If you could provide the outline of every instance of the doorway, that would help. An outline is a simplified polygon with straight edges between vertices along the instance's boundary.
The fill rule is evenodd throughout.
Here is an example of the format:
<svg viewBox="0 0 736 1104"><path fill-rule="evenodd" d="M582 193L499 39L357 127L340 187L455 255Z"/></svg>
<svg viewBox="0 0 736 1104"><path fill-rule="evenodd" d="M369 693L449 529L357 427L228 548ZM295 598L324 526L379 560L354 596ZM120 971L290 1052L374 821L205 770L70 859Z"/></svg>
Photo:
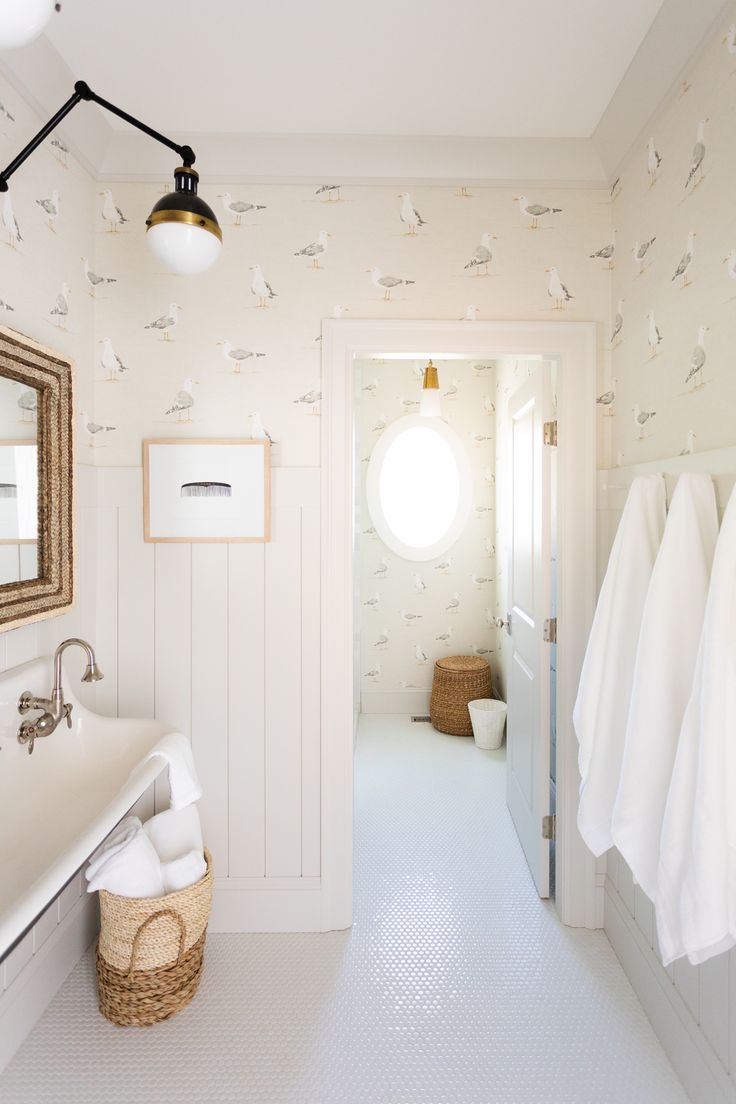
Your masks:
<svg viewBox="0 0 736 1104"><path fill-rule="evenodd" d="M428 356L485 363L506 360L535 364L509 406L512 444L519 478L515 491L511 484L513 516L532 526L532 545L519 529L515 539L518 554L511 565L512 634L519 623L519 642L510 649L510 684L524 672L528 685L509 686L510 703L528 700L533 679L535 707L527 714L513 709L525 738L515 739L514 718L510 722L509 806L540 896L548 895L549 842L543 839L542 815L549 814L550 751L548 738L551 703L549 671L537 647L546 622L552 618L551 593L528 556L530 546L540 564L550 549L550 531L540 531L540 501L535 490L552 480L551 464L543 461L537 444L555 392L559 430L556 464L559 544L556 561L558 634L554 714L556 735L556 906L563 921L578 926L599 927L601 919L594 865L577 834L575 823L578 784L575 740L570 717L579 668L593 608L595 580L595 342L593 325L558 323L466 324L422 322L330 322L323 326L323 626L322 863L323 927L348 927L352 914L353 731L357 693L353 646L356 638L359 579L354 553L354 521L357 480L355 365L358 360L384 360L390 357L419 361ZM526 394L532 381L545 378L547 396ZM532 484L522 478L525 465L534 469Z"/></svg>

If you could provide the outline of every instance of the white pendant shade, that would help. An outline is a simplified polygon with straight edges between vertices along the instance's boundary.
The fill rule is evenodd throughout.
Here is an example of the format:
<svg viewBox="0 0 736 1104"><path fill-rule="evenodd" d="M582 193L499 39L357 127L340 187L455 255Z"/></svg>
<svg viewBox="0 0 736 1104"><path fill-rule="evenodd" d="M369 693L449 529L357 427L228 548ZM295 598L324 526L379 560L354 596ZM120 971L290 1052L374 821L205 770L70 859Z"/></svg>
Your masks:
<svg viewBox="0 0 736 1104"><path fill-rule="evenodd" d="M182 275L192 275L205 271L218 259L222 248L222 243L215 234L201 227L178 222L160 222L148 228L147 237L152 251L169 272Z"/></svg>
<svg viewBox="0 0 736 1104"><path fill-rule="evenodd" d="M0 5L0 50L16 48L30 43L43 31L54 10L54 0L4 0Z"/></svg>

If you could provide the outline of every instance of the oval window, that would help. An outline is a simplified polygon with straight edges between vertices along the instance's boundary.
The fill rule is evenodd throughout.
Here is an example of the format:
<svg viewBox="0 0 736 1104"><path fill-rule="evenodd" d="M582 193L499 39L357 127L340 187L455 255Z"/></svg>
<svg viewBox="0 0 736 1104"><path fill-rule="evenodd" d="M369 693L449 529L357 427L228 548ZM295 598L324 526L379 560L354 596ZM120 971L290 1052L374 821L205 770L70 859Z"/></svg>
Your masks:
<svg viewBox="0 0 736 1104"><path fill-rule="evenodd" d="M457 539L467 521L470 505L471 481L468 460L460 437L440 419L411 415L399 419L387 428L374 448L368 467L366 489L368 506L373 524L379 536L392 551L409 560L429 560L446 552Z"/></svg>

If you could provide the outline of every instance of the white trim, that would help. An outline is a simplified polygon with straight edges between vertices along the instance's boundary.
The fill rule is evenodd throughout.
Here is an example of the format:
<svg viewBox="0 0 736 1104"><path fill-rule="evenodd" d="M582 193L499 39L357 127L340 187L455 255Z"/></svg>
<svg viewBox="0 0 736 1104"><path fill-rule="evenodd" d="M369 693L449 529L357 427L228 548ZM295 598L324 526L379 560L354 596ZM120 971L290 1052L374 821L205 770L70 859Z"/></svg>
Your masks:
<svg viewBox="0 0 736 1104"><path fill-rule="evenodd" d="M606 933L650 1021L690 1098L698 1104L735 1104L736 1088L666 972L641 932L611 880L605 879L605 901Z"/></svg>
<svg viewBox="0 0 736 1104"><path fill-rule="evenodd" d="M472 490L471 468L465 447L456 431L439 417L427 417L421 414L404 416L391 423L382 433L371 454L366 474L366 496L369 515L380 538L387 547L399 556L411 562L425 562L442 555L457 542L470 517ZM452 453L457 467L459 487L458 501L452 520L442 537L429 546L421 547L408 545L397 536L386 518L380 495L380 478L381 468L391 444L404 432L414 428L421 428L437 434L445 441Z"/></svg>
<svg viewBox="0 0 736 1104"><path fill-rule="evenodd" d="M216 879L208 928L211 933L232 932L271 933L320 932L322 928L321 885L319 878L236 879Z"/></svg>
<svg viewBox="0 0 736 1104"><path fill-rule="evenodd" d="M559 359L557 397L560 432L558 452L558 617L559 625L557 723L557 908L563 921L574 926L599 927L602 921L602 889L596 886L595 861L584 845L576 829L578 790L577 745L570 718L596 595L596 536L595 403L596 330L594 323L538 322L365 321L328 319L322 324L322 584L322 848L323 928L348 927L352 916L352 813L354 704L353 685L353 366L355 357L409 353L441 359L448 353L477 359L535 355Z"/></svg>

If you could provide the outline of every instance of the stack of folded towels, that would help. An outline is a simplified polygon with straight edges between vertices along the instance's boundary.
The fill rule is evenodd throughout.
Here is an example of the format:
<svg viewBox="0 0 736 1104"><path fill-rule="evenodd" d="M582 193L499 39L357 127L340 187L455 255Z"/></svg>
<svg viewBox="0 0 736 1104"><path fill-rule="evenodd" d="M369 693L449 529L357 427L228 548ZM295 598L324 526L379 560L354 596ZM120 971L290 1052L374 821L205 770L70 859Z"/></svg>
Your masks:
<svg viewBox="0 0 736 1104"><path fill-rule="evenodd" d="M127 816L93 855L86 872L89 893L102 889L120 896L139 898L153 898L188 887L201 879L206 871L201 825L196 804L190 804L183 808L171 808L154 816L143 824L137 816Z"/></svg>

